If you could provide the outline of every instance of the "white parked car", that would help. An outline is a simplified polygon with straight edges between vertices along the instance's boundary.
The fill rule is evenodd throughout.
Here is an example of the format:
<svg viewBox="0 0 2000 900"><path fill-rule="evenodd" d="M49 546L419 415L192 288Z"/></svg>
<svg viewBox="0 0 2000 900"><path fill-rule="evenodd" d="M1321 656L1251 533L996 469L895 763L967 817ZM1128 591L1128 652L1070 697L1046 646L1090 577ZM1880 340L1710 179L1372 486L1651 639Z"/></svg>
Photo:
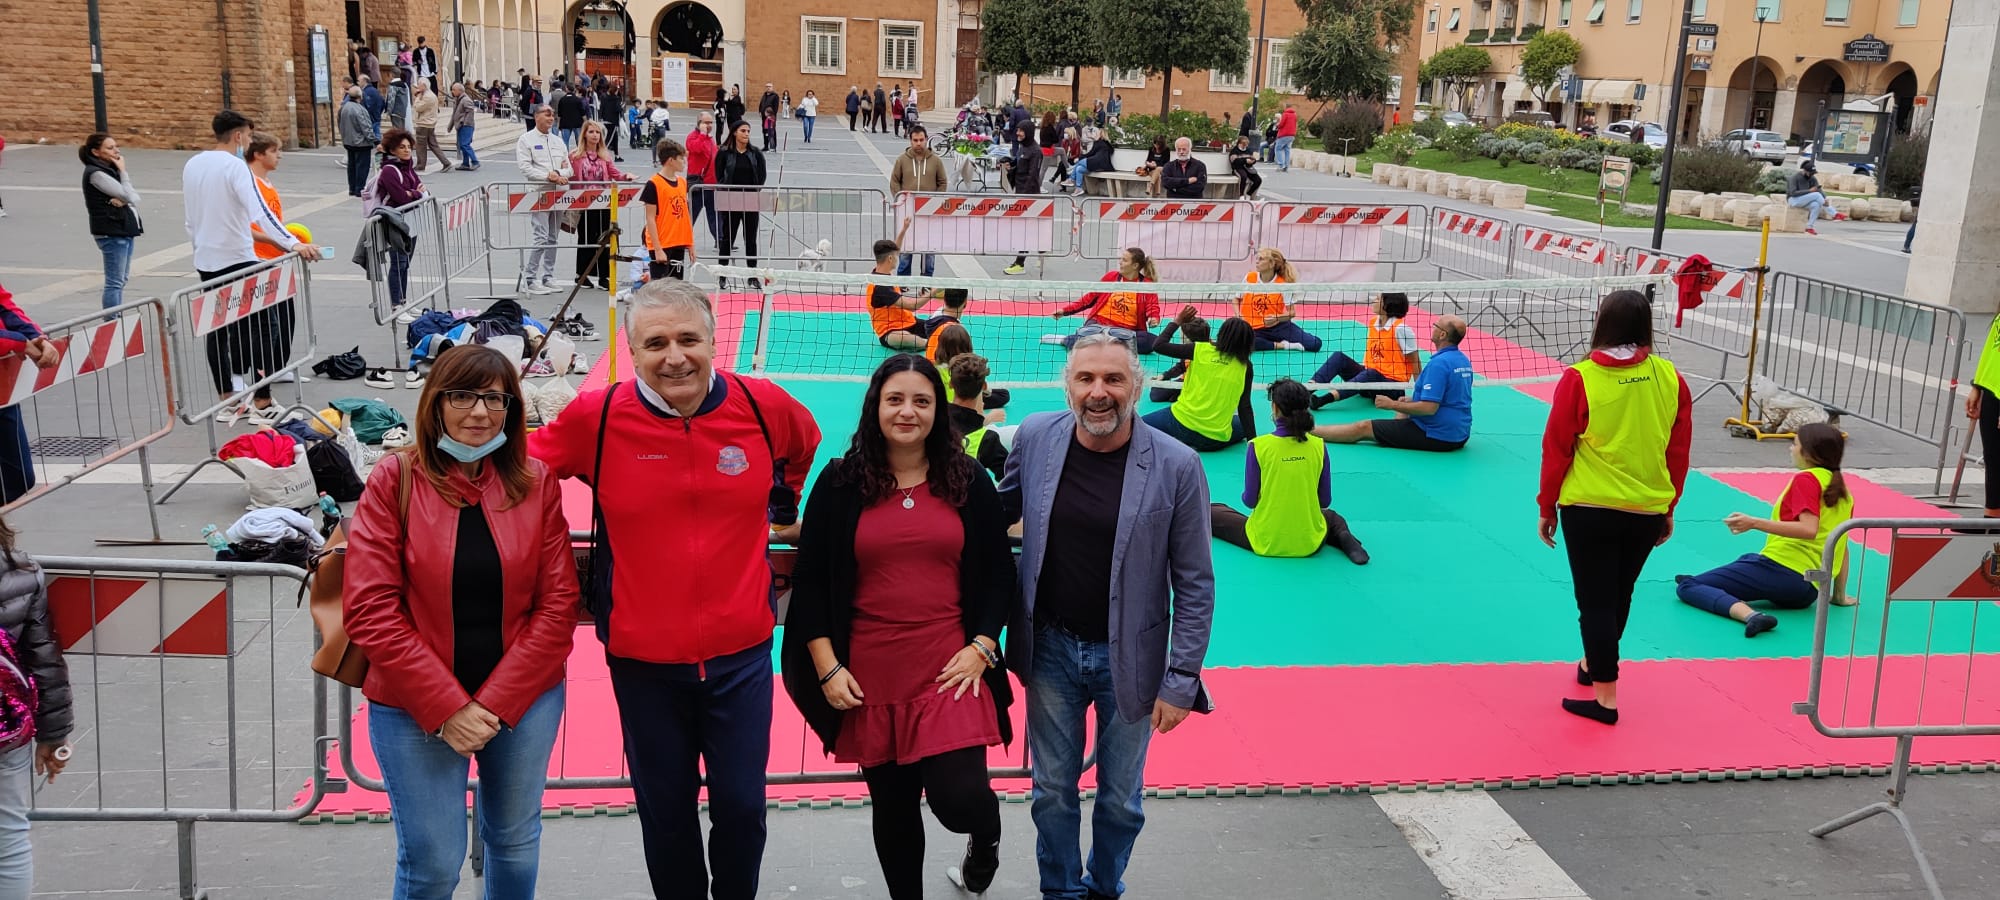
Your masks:
<svg viewBox="0 0 2000 900"><path fill-rule="evenodd" d="M1621 120L1605 127L1600 136L1613 140L1623 140L1630 141L1634 129L1643 129L1643 142L1657 148L1664 148L1667 136L1664 127L1657 123L1647 122L1642 123L1635 120Z"/></svg>
<svg viewBox="0 0 2000 900"><path fill-rule="evenodd" d="M1759 130L1737 130L1726 133L1722 139L1725 150L1742 153L1755 160L1784 163L1787 152L1784 137L1776 132Z"/></svg>

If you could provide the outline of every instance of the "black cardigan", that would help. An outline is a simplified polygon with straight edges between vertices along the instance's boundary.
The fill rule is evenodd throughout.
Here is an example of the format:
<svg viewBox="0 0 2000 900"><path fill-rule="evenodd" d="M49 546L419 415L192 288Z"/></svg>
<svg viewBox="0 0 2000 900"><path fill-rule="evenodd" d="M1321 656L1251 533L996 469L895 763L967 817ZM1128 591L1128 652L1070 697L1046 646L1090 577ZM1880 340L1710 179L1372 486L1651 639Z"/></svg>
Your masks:
<svg viewBox="0 0 2000 900"><path fill-rule="evenodd" d="M838 460L826 468L812 486L802 520L797 556L791 578L792 595L784 628L781 656L784 684L792 700L831 754L844 714L827 704L807 643L818 638L830 638L837 660L847 661L857 563L852 544L865 503L855 483L842 476ZM978 634L999 640L1012 608L1016 592L1014 556L1007 533L1009 524L992 480L976 469L970 479L967 502L959 511L966 531L960 566L962 616L967 640ZM1007 712L1013 698L1004 663L985 672L985 689L992 694L1002 743L1011 744L1012 728ZM977 467L971 456L955 455L954 464Z"/></svg>

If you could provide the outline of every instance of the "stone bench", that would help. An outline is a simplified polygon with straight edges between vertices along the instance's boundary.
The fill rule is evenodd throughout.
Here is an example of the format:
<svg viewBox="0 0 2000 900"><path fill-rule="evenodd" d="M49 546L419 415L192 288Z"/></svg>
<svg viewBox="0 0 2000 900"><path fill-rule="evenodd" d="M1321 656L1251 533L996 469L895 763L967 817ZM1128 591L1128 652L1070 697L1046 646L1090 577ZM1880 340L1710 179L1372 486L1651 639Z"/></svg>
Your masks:
<svg viewBox="0 0 2000 900"><path fill-rule="evenodd" d="M1523 185L1504 183L1496 183L1490 190L1491 204L1497 208L1521 210L1526 208L1527 187Z"/></svg>

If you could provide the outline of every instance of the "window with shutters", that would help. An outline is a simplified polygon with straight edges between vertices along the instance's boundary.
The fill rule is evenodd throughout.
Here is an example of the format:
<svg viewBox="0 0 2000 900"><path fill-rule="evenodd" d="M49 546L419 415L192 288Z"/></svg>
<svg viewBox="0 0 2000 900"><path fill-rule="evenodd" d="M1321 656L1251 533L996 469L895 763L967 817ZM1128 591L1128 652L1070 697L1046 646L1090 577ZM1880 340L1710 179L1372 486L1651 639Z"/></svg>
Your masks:
<svg viewBox="0 0 2000 900"><path fill-rule="evenodd" d="M1587 16L1587 22L1591 24L1601 24L1605 13L1606 4L1606 0L1592 0L1592 5Z"/></svg>
<svg viewBox="0 0 2000 900"><path fill-rule="evenodd" d="M1851 0L1826 0L1823 21L1830 24L1846 24L1850 15Z"/></svg>
<svg viewBox="0 0 2000 900"><path fill-rule="evenodd" d="M1146 83L1146 76L1142 69L1121 70L1105 66L1102 70L1102 86L1107 87L1132 88L1143 88Z"/></svg>
<svg viewBox="0 0 2000 900"><path fill-rule="evenodd" d="M1032 80L1035 84L1058 85L1070 85L1072 78L1073 67L1063 67L1033 75Z"/></svg>
<svg viewBox="0 0 2000 900"><path fill-rule="evenodd" d="M1692 17L1697 20L1702 20L1706 18L1707 8L1707 0L1692 0Z"/></svg>
<svg viewBox="0 0 2000 900"><path fill-rule="evenodd" d="M1918 25L1921 0L1901 0L1900 4L1898 26L1913 26Z"/></svg>
<svg viewBox="0 0 2000 900"><path fill-rule="evenodd" d="M1275 39L1269 41L1269 47L1265 83L1270 87L1284 93L1298 93L1300 89L1291 71L1286 53L1287 40Z"/></svg>
<svg viewBox="0 0 2000 900"><path fill-rule="evenodd" d="M1232 75L1216 70L1210 70L1210 91L1249 92L1252 73L1256 64L1252 46L1246 45L1242 74Z"/></svg>
<svg viewBox="0 0 2000 900"><path fill-rule="evenodd" d="M886 77L922 77L921 23L884 20L880 25L879 74Z"/></svg>
<svg viewBox="0 0 2000 900"><path fill-rule="evenodd" d="M1642 14L1643 0L1628 0L1628 5L1627 22L1631 23L1640 22Z"/></svg>
<svg viewBox="0 0 2000 900"><path fill-rule="evenodd" d="M1558 25L1561 27L1566 27L1570 24L1572 12L1572 0L1560 0L1558 14Z"/></svg>
<svg viewBox="0 0 2000 900"><path fill-rule="evenodd" d="M1455 33L1459 30L1462 18L1461 8L1454 8L1451 12L1447 25L1447 31Z"/></svg>
<svg viewBox="0 0 2000 900"><path fill-rule="evenodd" d="M845 74L845 19L803 17L802 26L803 31L801 73Z"/></svg>
<svg viewBox="0 0 2000 900"><path fill-rule="evenodd" d="M1438 25L1438 10L1432 9L1428 11L1426 33L1435 33Z"/></svg>

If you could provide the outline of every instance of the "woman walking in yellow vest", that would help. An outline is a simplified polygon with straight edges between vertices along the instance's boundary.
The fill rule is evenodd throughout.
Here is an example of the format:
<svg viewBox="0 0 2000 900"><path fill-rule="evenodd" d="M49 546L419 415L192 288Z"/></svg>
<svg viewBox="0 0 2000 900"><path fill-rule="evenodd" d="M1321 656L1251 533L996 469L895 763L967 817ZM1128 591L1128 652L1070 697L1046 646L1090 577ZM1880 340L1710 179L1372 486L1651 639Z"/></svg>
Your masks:
<svg viewBox="0 0 2000 900"><path fill-rule="evenodd" d="M1773 506L1770 520L1733 512L1723 522L1733 534L1756 530L1768 534L1763 550L1697 576L1676 575L1678 598L1690 605L1744 623L1746 638L1777 628L1778 619L1749 605L1763 600L1780 609L1805 609L1817 599L1818 591L1805 575L1820 566L1826 539L1853 514L1853 499L1839 470L1844 453L1844 437L1837 427L1818 422L1800 428L1792 444L1793 464L1802 470L1787 486ZM1833 603L1844 606L1854 603L1845 596L1846 541L1836 550Z"/></svg>
<svg viewBox="0 0 2000 900"><path fill-rule="evenodd" d="M1309 408L1310 390L1290 378L1280 378L1268 388L1274 420L1274 432L1251 439L1246 455L1243 501L1253 511L1247 516L1223 503L1212 503L1211 517L1214 536L1265 557L1308 557L1316 554L1321 546L1338 547L1356 565L1367 565L1369 556L1342 516L1331 508L1331 476L1325 441L1311 434L1314 422Z"/></svg>
<svg viewBox="0 0 2000 900"><path fill-rule="evenodd" d="M1563 699L1562 708L1571 713L1609 725L1618 721L1619 642L1627 622L1634 586L1652 549L1672 536L1674 508L1681 496L1688 468L1692 401L1687 387L1671 363L1654 354L1650 302L1638 291L1620 290L1607 295L1600 304L1592 336L1590 356L1562 373L1544 434L1538 530L1541 541L1553 548L1559 520L1574 584L1584 656L1577 670L1577 683L1594 687L1595 700Z"/></svg>
<svg viewBox="0 0 2000 900"><path fill-rule="evenodd" d="M2000 319L1996 319L1990 329L1979 358L1965 408L1967 417L1976 420L1985 459L1995 459L2000 450ZM1986 518L2000 518L2000 476L1986 480L1984 512Z"/></svg>
<svg viewBox="0 0 2000 900"><path fill-rule="evenodd" d="M1168 407L1143 416L1146 423L1200 452L1219 450L1256 436L1250 397L1253 374L1250 361L1255 333L1243 319L1234 316L1224 321L1210 342L1207 322L1199 318L1194 306L1187 306L1162 331L1152 352L1185 361L1186 368L1179 394ZM1183 344L1170 340L1178 327L1190 340ZM1112 328L1114 338L1129 339L1130 332ZM1078 337L1088 334L1095 325L1078 330Z"/></svg>
<svg viewBox="0 0 2000 900"><path fill-rule="evenodd" d="M1331 384L1335 378L1354 384L1374 382L1410 383L1421 369L1417 339L1413 329L1404 322L1410 308L1407 294L1397 292L1380 294L1375 304L1375 317L1368 323L1364 360L1359 364L1344 352L1334 351L1314 374L1312 381L1317 384ZM1312 404L1315 409L1355 396L1366 394L1400 399L1405 391L1393 388L1373 391L1353 389L1322 394L1315 398Z"/></svg>

